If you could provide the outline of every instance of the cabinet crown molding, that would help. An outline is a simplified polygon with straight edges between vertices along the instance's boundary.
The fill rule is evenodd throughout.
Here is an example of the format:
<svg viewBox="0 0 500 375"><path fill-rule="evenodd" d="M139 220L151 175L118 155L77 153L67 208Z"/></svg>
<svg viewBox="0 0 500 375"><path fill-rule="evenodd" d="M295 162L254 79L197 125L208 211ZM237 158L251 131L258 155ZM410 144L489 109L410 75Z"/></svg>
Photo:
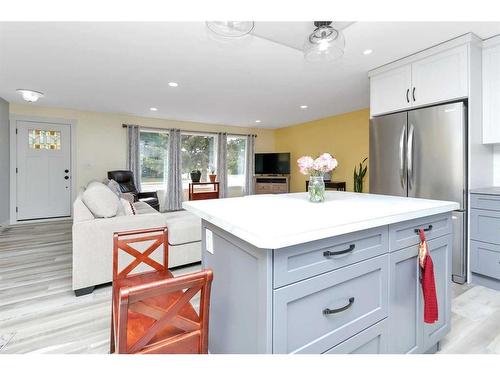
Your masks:
<svg viewBox="0 0 500 375"><path fill-rule="evenodd" d="M468 33L463 35L441 43L423 50L394 61L373 69L368 72L369 77L409 64L433 55L464 44L474 44L480 47L483 45L483 40L473 33ZM498 42L500 44L500 36Z"/></svg>

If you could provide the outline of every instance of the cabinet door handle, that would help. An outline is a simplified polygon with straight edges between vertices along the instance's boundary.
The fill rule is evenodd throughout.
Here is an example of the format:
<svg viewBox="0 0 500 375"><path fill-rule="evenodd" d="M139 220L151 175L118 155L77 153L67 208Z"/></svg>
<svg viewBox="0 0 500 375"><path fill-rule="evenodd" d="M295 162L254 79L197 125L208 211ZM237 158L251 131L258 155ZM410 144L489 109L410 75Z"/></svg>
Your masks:
<svg viewBox="0 0 500 375"><path fill-rule="evenodd" d="M432 230L433 226L431 225L427 226L429 227L423 229L424 232L428 232L428 231ZM414 230L416 234L418 234L420 230L421 229L416 229Z"/></svg>
<svg viewBox="0 0 500 375"><path fill-rule="evenodd" d="M339 251L334 252L330 251L324 251L323 254L324 257L328 257L338 255L345 254L353 251L355 247L355 244L351 244L347 249Z"/></svg>
<svg viewBox="0 0 500 375"><path fill-rule="evenodd" d="M323 311L323 315L327 315L339 313L348 309L352 306L355 300L355 298L350 296L348 304L340 308L334 309L325 308Z"/></svg>
<svg viewBox="0 0 500 375"><path fill-rule="evenodd" d="M409 94L410 89L408 88L406 92L406 95L407 103L410 103Z"/></svg>
<svg viewBox="0 0 500 375"><path fill-rule="evenodd" d="M415 92L416 88L414 86L412 92L412 96L414 103L416 100L415 96Z"/></svg>

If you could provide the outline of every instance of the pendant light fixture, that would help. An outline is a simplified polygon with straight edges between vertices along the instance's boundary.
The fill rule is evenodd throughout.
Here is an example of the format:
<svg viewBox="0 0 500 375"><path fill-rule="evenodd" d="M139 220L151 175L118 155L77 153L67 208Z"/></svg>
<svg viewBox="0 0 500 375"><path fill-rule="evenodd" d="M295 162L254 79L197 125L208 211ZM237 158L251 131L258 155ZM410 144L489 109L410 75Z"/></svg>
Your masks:
<svg viewBox="0 0 500 375"><path fill-rule="evenodd" d="M336 60L342 57L344 53L345 43L345 39L342 32L332 27L332 21L315 21L314 23L315 29L307 38L304 45L304 56L307 61L329 61Z"/></svg>
<svg viewBox="0 0 500 375"><path fill-rule="evenodd" d="M206 24L208 29L217 35L228 38L237 38L242 37L250 33L254 29L255 25L254 21L207 21Z"/></svg>

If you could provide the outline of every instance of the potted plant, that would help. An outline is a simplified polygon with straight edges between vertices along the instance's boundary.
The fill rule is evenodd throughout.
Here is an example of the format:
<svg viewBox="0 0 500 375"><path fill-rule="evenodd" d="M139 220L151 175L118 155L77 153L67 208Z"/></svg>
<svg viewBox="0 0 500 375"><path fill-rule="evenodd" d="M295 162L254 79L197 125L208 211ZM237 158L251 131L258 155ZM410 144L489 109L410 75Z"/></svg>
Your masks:
<svg viewBox="0 0 500 375"><path fill-rule="evenodd" d="M192 170L190 174L191 180L191 181L195 183L200 182L201 176L201 171L199 170Z"/></svg>
<svg viewBox="0 0 500 375"><path fill-rule="evenodd" d="M325 199L325 185L323 177L324 173L330 172L336 168L338 164L337 160L328 153L324 153L315 159L309 156L300 157L297 162L301 173L306 175L310 175L308 188L309 196L309 200L312 202L323 202Z"/></svg>
<svg viewBox="0 0 500 375"><path fill-rule="evenodd" d="M212 181L212 183L216 181L216 177L217 177L215 173L215 169L212 167L211 169L210 167L210 172L209 177L211 183Z"/></svg>
<svg viewBox="0 0 500 375"><path fill-rule="evenodd" d="M366 164L363 168L363 164L366 162L367 158L365 158L359 165L359 170L357 170L355 166L354 171L354 191L356 192L360 192L360 194L363 190L363 180L365 176L367 171L367 167Z"/></svg>

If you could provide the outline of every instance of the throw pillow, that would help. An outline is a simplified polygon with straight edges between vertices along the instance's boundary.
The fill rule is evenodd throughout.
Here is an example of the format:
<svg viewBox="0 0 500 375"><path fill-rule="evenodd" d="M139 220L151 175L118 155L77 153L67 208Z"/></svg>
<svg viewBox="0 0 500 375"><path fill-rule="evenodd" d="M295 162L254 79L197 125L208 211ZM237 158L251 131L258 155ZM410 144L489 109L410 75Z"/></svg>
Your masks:
<svg viewBox="0 0 500 375"><path fill-rule="evenodd" d="M107 185L117 196L117 197L121 198L122 194L120 187L120 186L116 181L111 179L108 183Z"/></svg>
<svg viewBox="0 0 500 375"><path fill-rule="evenodd" d="M82 193L82 200L95 217L100 218L107 218L116 216L120 203L119 199L114 192L105 185L99 182L93 182L88 185L86 190Z"/></svg>
<svg viewBox="0 0 500 375"><path fill-rule="evenodd" d="M129 201L125 199L122 198L120 199L123 211L126 216L131 216L136 214L135 209L132 203Z"/></svg>

